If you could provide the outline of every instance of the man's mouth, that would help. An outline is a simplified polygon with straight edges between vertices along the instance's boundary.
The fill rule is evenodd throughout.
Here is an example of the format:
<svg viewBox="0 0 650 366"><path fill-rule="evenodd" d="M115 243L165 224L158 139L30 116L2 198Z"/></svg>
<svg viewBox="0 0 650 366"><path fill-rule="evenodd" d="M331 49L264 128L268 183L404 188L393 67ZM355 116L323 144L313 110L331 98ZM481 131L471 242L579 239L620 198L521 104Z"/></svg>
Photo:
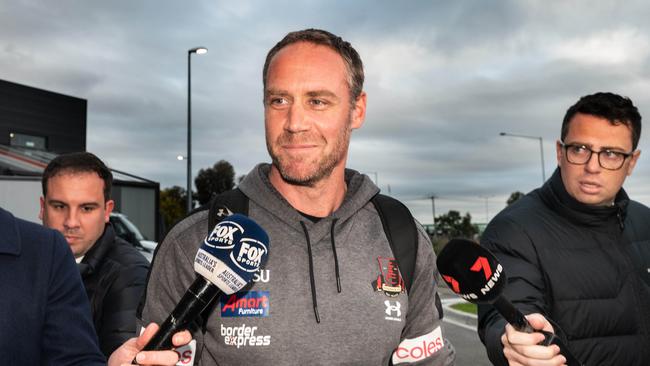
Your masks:
<svg viewBox="0 0 650 366"><path fill-rule="evenodd" d="M585 181L580 181L579 184L582 191L586 193L596 193L600 191L601 187L601 185L595 182Z"/></svg>

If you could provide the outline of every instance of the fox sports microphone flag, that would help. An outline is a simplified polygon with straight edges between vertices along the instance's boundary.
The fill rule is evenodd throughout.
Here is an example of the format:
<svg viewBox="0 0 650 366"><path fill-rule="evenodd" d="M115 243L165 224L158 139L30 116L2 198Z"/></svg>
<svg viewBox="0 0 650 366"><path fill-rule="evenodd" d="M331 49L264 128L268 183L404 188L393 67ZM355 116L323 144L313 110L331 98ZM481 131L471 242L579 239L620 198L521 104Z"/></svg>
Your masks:
<svg viewBox="0 0 650 366"><path fill-rule="evenodd" d="M204 240L195 258L194 268L198 275L196 279L189 288L154 336L145 346L144 350L170 349L172 345L172 335L182 329L186 329L213 300L221 292L232 294L242 289L252 280L254 275L266 261L268 253L269 238L265 231L256 223L244 215L234 214L221 221Z"/></svg>
<svg viewBox="0 0 650 366"><path fill-rule="evenodd" d="M262 264L267 260L269 239L267 234L259 225L249 218L240 214L233 214L222 220L204 240L195 258L194 268L197 273L215 285L223 292L229 295L239 291L249 283Z"/></svg>

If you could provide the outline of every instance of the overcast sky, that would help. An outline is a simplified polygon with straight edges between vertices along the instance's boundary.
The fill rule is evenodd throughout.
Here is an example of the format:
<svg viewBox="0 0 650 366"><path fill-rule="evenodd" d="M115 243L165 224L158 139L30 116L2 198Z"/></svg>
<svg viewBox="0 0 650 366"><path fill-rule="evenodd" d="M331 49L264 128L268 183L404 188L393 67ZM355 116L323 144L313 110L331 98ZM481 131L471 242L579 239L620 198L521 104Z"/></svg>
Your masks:
<svg viewBox="0 0 650 366"><path fill-rule="evenodd" d="M327 29L351 42L365 62L368 108L365 126L353 133L348 166L377 179L381 189L404 201L422 223L431 223L432 209L428 196L435 195L436 215L452 210L471 213L475 222L485 222L503 208L511 191L528 192L541 184L542 176L538 140L499 136L499 131L542 137L546 177L550 176L556 167L555 146L564 113L580 96L598 91L611 91L631 97L646 120L650 120L650 3L646 1L330 1L143 1L127 0L95 1L64 1L0 0L0 79L88 99L87 148L115 168L161 182L161 188L186 185L186 164L175 157L186 152L187 104L187 49L201 45L210 49L207 55L192 56L192 89L193 171L207 167L222 158L232 163L238 176L246 173L257 163L269 160L264 141L261 71L267 51L288 32L311 27ZM638 147L643 151L635 172L624 184L631 197L650 205L650 138L645 131Z"/></svg>

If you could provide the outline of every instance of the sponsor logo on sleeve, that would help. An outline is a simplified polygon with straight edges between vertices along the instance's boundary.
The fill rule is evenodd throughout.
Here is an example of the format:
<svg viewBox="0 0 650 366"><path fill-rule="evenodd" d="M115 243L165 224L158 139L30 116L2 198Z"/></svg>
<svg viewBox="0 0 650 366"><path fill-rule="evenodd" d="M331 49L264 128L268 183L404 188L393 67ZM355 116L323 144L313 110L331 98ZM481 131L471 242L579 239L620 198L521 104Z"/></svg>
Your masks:
<svg viewBox="0 0 650 366"><path fill-rule="evenodd" d="M221 317L265 317L269 315L270 304L268 291L250 291L242 293L236 293L229 295L220 297L221 309Z"/></svg>
<svg viewBox="0 0 650 366"><path fill-rule="evenodd" d="M271 339L271 335L259 335L257 326L247 326L243 324L240 326L227 327L222 324L220 326L221 331L220 333L224 340L224 344L227 346L232 346L238 349L241 347L260 346L264 347L270 345Z"/></svg>
<svg viewBox="0 0 650 366"><path fill-rule="evenodd" d="M413 363L418 362L433 356L444 347L444 343L440 326L439 326L427 334L413 339L404 339L399 345L393 354L392 360L393 364Z"/></svg>
<svg viewBox="0 0 650 366"><path fill-rule="evenodd" d="M390 297L395 297L404 292L405 288L404 282L399 271L396 260L393 258L378 257L379 269L380 273L375 281L373 281L372 285L375 290L383 292Z"/></svg>

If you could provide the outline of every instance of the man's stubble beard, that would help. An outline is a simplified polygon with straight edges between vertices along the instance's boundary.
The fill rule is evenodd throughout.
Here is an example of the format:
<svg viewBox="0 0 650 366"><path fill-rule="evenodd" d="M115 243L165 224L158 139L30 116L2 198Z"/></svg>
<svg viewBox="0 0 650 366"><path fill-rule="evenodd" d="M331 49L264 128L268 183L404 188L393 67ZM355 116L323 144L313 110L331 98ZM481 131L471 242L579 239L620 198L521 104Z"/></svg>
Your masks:
<svg viewBox="0 0 650 366"><path fill-rule="evenodd" d="M292 172L291 166L292 162L282 157L274 151L267 137L267 149L272 159L272 163L276 167L282 178L286 182L293 185L312 187L323 179L329 177L336 166L347 157L347 153L351 134L351 125L352 121L350 116L345 127L338 135L333 149L330 153L324 156L320 156L310 165L316 165L316 169L303 175L299 172ZM289 142L293 142L297 139L303 139L304 133L295 134L286 131L275 140L275 146L280 147L284 143ZM319 135L314 137L322 142L325 139ZM309 164L301 160L300 159L299 164ZM309 141L314 141L314 139L310 139Z"/></svg>

